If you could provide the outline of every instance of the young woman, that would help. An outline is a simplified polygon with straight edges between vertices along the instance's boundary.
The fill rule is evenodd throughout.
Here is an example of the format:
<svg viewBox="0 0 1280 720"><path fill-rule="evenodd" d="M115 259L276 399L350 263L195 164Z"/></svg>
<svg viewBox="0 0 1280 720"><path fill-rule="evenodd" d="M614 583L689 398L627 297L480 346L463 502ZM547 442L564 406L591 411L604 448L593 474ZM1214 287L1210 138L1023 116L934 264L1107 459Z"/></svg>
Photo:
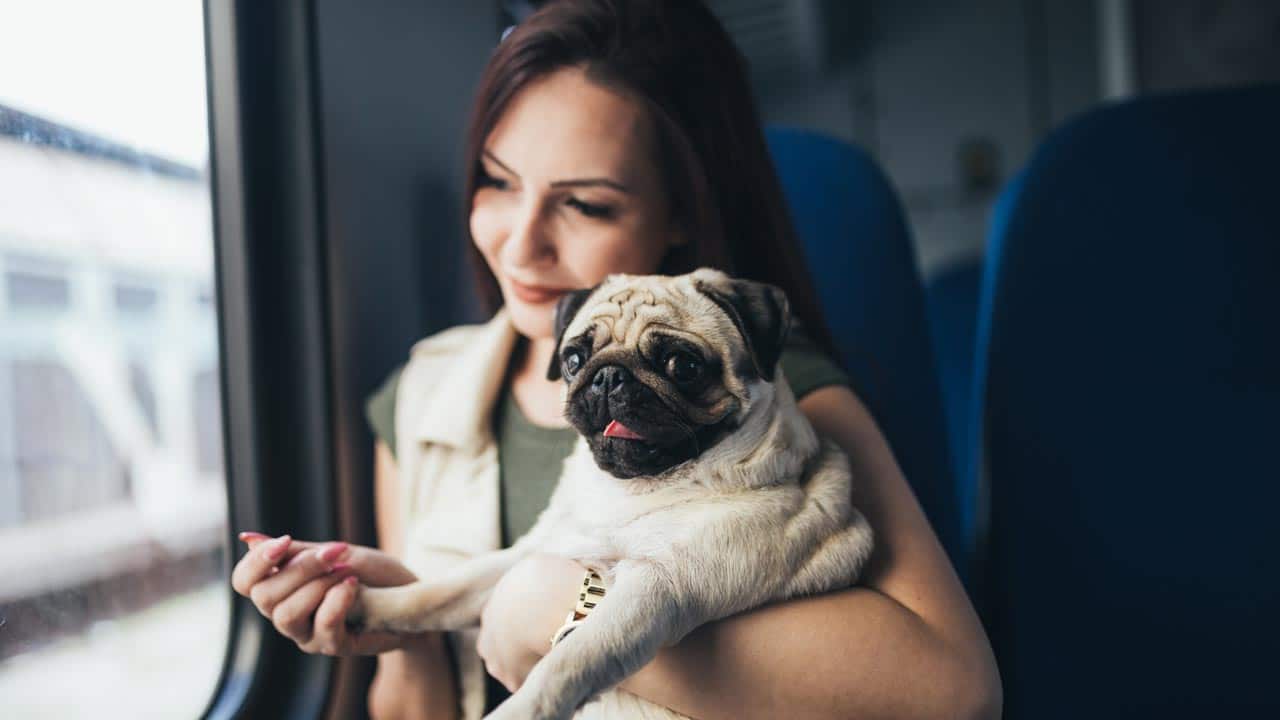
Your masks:
<svg viewBox="0 0 1280 720"><path fill-rule="evenodd" d="M623 683L622 688L695 718L999 717L1001 693L993 658L981 625L883 437L831 357L831 346L792 231L751 98L742 59L708 9L690 0L557 0L535 13L497 46L481 80L468 136L467 209L479 290L496 313L486 325L459 327L423 340L368 405L376 435L376 510L380 549L245 534L252 547L233 572L233 585L306 652L380 655L369 704L373 718L478 717L520 684L574 604L583 567L543 555L517 566L497 587L478 632L401 636L347 633L342 622L358 581L373 586L398 585L431 575L463 555L509 545L530 527L547 502L576 434L561 417L561 386L544 378L553 347L552 308L566 290L592 286L610 272L678 274L706 265L780 286L788 293L799 327L780 362L808 419L847 451L859 482L856 501L877 532L877 551L860 585L845 591L768 606L702 627Z"/></svg>

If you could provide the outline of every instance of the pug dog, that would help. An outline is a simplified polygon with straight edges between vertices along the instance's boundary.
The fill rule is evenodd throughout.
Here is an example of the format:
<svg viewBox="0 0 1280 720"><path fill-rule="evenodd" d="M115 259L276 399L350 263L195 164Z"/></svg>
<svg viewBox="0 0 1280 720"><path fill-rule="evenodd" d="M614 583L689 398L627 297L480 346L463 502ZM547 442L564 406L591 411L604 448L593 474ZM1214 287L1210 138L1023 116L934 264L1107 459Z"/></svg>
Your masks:
<svg viewBox="0 0 1280 720"><path fill-rule="evenodd" d="M492 589L506 571L531 552L550 553L572 559L597 572L606 588L592 611L535 665L522 686L491 714L490 718L679 718L683 716L612 688L700 625L770 602L852 586L873 549L872 530L853 504L848 459L832 441L818 439L776 365L790 326L788 303L782 290L705 268L680 277L612 275L595 288L569 293L558 300L554 323L558 343L547 378L565 382L567 418L582 437L567 461L549 504L530 531L509 548L464 560L445 575L396 588L361 588L347 621L363 628L406 632L475 627Z"/></svg>

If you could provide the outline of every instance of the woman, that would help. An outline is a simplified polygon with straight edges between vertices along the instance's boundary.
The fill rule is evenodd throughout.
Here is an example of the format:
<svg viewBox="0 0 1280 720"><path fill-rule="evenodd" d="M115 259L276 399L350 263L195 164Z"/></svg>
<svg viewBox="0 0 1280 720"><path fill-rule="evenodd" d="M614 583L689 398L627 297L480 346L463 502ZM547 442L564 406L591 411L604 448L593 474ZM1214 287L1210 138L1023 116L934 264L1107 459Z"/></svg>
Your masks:
<svg viewBox="0 0 1280 720"><path fill-rule="evenodd" d="M504 577L485 611L478 634L399 636L348 633L341 622L359 581L377 587L429 577L461 556L514 543L547 503L562 461L576 437L561 417L561 387L543 377L553 348L551 308L565 290L592 286L610 272L678 274L706 264L781 286L790 298L800 328L780 361L808 419L847 451L860 482L856 501L876 530L878 549L858 588L757 609L700 628L623 683L622 688L695 718L912 717L997 717L1000 709L999 681L986 637L951 567L875 424L829 356L831 346L786 215L737 50L706 8L686 0L559 0L535 13L498 45L481 80L468 137L467 215L481 293L498 312L488 324L449 330L421 342L368 406L377 435L375 497L380 549L245 536L252 548L236 566L232 584L307 652L380 655L369 705L373 718L476 717L520 684L573 604L583 567L544 555L519 565Z"/></svg>

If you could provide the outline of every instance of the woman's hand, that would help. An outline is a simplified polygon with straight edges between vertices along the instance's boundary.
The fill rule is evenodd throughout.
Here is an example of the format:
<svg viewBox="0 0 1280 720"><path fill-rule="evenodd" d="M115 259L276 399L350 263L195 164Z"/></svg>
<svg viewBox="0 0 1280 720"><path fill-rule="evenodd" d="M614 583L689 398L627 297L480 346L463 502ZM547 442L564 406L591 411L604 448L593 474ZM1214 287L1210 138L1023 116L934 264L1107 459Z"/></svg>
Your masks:
<svg viewBox="0 0 1280 720"><path fill-rule="evenodd" d="M477 650L488 671L512 692L519 688L535 664L550 648L550 639L576 605L577 595L586 568L578 563L558 556L535 554L521 561L505 574L496 586L482 614Z"/></svg>
<svg viewBox="0 0 1280 720"><path fill-rule="evenodd" d="M318 543L293 540L287 535L272 539L259 533L245 532L239 538L248 544L250 550L236 564L232 574L232 585L236 592L251 599L259 611L270 620L281 634L293 640L303 652L336 656L376 654L401 647L406 642L406 636L380 632L355 633L346 629L345 618L355 596L358 581L370 586L394 586L414 582L417 578L394 557L377 549L343 543Z"/></svg>

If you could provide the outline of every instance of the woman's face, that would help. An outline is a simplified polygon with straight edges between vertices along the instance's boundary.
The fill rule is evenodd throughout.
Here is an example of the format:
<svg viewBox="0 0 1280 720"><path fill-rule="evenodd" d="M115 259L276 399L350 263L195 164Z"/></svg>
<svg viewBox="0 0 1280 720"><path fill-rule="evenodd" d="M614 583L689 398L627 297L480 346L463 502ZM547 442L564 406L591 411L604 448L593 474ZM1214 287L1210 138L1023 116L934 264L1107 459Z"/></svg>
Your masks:
<svg viewBox="0 0 1280 720"><path fill-rule="evenodd" d="M513 323L521 334L534 339L551 338L555 302L565 291L594 286L610 273L650 274L657 270L668 248L684 241L674 227L656 163L652 129L640 107L623 96L590 82L579 68L564 68L529 84L514 97L483 145L480 177L470 218L471 235L498 281Z"/></svg>

